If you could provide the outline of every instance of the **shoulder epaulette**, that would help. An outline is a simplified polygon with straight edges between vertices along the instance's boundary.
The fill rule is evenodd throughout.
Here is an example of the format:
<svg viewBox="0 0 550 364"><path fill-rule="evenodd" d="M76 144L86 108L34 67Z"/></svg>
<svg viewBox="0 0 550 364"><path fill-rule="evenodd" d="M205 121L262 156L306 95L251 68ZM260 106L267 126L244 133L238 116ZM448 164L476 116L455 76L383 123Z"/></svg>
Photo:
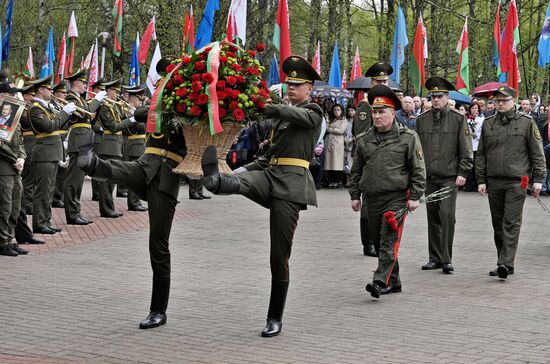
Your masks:
<svg viewBox="0 0 550 364"><path fill-rule="evenodd" d="M462 116L463 116L458 110L454 108L450 108L451 111Z"/></svg>

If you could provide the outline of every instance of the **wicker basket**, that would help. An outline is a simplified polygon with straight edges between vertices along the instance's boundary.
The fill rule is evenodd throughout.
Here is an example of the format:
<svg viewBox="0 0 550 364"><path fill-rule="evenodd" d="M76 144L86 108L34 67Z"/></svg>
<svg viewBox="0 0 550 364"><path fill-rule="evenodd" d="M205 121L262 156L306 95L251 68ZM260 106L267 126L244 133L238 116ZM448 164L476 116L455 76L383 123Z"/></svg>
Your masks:
<svg viewBox="0 0 550 364"><path fill-rule="evenodd" d="M201 164L202 155L205 148L210 145L214 145L217 147L218 161L218 165L220 173L231 173L232 171L226 162L226 157L237 135L242 129L241 124L234 122L223 122L223 132L213 135L210 134L209 125L191 126L184 127L184 133L187 149L187 154L185 158L173 171L174 173L194 176L196 177L203 176Z"/></svg>

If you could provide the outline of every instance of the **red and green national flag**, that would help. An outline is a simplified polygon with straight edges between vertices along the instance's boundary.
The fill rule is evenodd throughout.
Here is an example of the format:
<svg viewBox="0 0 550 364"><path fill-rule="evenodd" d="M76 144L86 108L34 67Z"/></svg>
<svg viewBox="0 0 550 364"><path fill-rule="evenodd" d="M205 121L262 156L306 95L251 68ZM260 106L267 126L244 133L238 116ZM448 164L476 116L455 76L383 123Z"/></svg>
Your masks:
<svg viewBox="0 0 550 364"><path fill-rule="evenodd" d="M279 61L279 66L280 82L284 82L286 80L286 76L282 69L282 65L285 59L291 55L290 30L288 5L286 0L280 0L278 10L273 40L274 45L280 53Z"/></svg>
<svg viewBox="0 0 550 364"><path fill-rule="evenodd" d="M507 84L519 92L519 82L521 81L519 72L519 68L517 54L518 46L520 42L519 31L519 24L515 0L511 0L510 4L501 44L501 53L500 64L502 72L507 72Z"/></svg>
<svg viewBox="0 0 550 364"><path fill-rule="evenodd" d="M114 55L120 58L122 51L122 40L123 18L123 0L115 0L114 6L112 14L114 19L113 21L115 26L114 39Z"/></svg>
<svg viewBox="0 0 550 364"><path fill-rule="evenodd" d="M497 77L500 77L502 73L500 65L501 36L500 11L501 5L499 1L496 13L494 26L493 33L493 62L497 68Z"/></svg>
<svg viewBox="0 0 550 364"><path fill-rule="evenodd" d="M191 5L189 14L186 9L183 34L182 45L182 54L191 54L194 48L194 17L193 8Z"/></svg>
<svg viewBox="0 0 550 364"><path fill-rule="evenodd" d="M468 34L467 19L466 19L462 32L460 39L457 45L456 51L459 55L459 65L457 77L456 86L457 91L467 95L469 94L469 66L468 43Z"/></svg>
<svg viewBox="0 0 550 364"><path fill-rule="evenodd" d="M32 52L32 48L29 46L29 50L28 57L25 67L25 71L24 73L28 78L32 80L35 79L34 65Z"/></svg>
<svg viewBox="0 0 550 364"><path fill-rule="evenodd" d="M425 41L424 37L425 32L423 24L422 18L420 17L417 24L415 37L414 40L413 51L411 55L409 70L409 75L413 86L415 90L416 94L420 94L421 89L425 82Z"/></svg>

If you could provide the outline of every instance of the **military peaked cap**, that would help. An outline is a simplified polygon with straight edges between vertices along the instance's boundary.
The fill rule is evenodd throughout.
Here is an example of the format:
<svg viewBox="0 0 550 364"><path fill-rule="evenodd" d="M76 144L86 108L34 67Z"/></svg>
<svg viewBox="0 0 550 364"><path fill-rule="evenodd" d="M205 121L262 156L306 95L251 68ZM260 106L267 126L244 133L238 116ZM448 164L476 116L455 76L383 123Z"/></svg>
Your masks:
<svg viewBox="0 0 550 364"><path fill-rule="evenodd" d="M101 84L106 88L104 89L114 89L117 91L121 92L122 90L122 78L120 78L109 82L105 82Z"/></svg>
<svg viewBox="0 0 550 364"><path fill-rule="evenodd" d="M29 81L29 84L32 84L35 90L36 90L40 87L47 87L51 89L52 79L52 75L50 75L41 79Z"/></svg>
<svg viewBox="0 0 550 364"><path fill-rule="evenodd" d="M66 77L65 79L71 81L73 81L78 80L83 82L87 82L86 74L85 70L78 70L77 72L73 74Z"/></svg>
<svg viewBox="0 0 550 364"><path fill-rule="evenodd" d="M401 110L401 102L398 97L388 86L379 84L371 88L368 94L368 101L372 108L392 108L395 110Z"/></svg>
<svg viewBox="0 0 550 364"><path fill-rule="evenodd" d="M57 83L59 84L54 85L53 90L55 92L67 92L67 88L65 83L63 82Z"/></svg>
<svg viewBox="0 0 550 364"><path fill-rule="evenodd" d="M371 79L380 80L387 80L389 77L393 72L393 67L389 64L385 62L378 62L370 66L367 70L365 74L365 77L371 77Z"/></svg>
<svg viewBox="0 0 550 364"><path fill-rule="evenodd" d="M431 95L436 95L434 96L442 95L455 90L455 86L447 80L442 77L438 76L433 76L428 78L425 83L425 87L427 88Z"/></svg>
<svg viewBox="0 0 550 364"><path fill-rule="evenodd" d="M299 56L292 55L285 59L282 65L282 70L287 76L286 83L293 84L298 84L309 83L313 84L316 79L322 81L322 79L317 72L309 62L303 58Z"/></svg>
<svg viewBox="0 0 550 364"><path fill-rule="evenodd" d="M493 96L500 94L507 96L509 96L515 98L517 97L517 93L516 90L508 86L500 86L493 94Z"/></svg>

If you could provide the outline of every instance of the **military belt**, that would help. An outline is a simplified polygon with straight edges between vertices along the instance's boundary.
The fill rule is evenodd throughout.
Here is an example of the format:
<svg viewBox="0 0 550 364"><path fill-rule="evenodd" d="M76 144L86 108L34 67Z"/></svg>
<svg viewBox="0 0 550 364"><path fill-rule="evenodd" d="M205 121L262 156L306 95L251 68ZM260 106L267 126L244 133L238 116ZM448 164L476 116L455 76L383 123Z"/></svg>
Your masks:
<svg viewBox="0 0 550 364"><path fill-rule="evenodd" d="M120 131L116 132L112 132L108 130L104 130L103 133L105 135L122 135L122 132Z"/></svg>
<svg viewBox="0 0 550 364"><path fill-rule="evenodd" d="M68 130L59 130L60 135L63 135L68 134Z"/></svg>
<svg viewBox="0 0 550 364"><path fill-rule="evenodd" d="M160 156L168 158L179 163L180 163L185 159L181 156L175 153L168 151L164 149L152 147L147 147L145 150L144 154L151 154Z"/></svg>
<svg viewBox="0 0 550 364"><path fill-rule="evenodd" d="M59 136L61 134L59 130L49 133L40 133L36 134L36 138L44 138L52 136Z"/></svg>
<svg viewBox="0 0 550 364"><path fill-rule="evenodd" d="M139 134L137 135L130 135L128 136L128 140L143 139L147 138L145 134Z"/></svg>
<svg viewBox="0 0 550 364"><path fill-rule="evenodd" d="M31 131L25 131L21 134L24 136L32 136L35 134Z"/></svg>
<svg viewBox="0 0 550 364"><path fill-rule="evenodd" d="M308 169L310 164L310 162L306 160L296 158L292 158L282 157L278 158L272 157L269 163L269 165L280 166L291 166L302 167L306 169Z"/></svg>
<svg viewBox="0 0 550 364"><path fill-rule="evenodd" d="M90 129L91 128L91 124L85 123L76 123L71 125L70 124L70 129L79 128L86 128Z"/></svg>

